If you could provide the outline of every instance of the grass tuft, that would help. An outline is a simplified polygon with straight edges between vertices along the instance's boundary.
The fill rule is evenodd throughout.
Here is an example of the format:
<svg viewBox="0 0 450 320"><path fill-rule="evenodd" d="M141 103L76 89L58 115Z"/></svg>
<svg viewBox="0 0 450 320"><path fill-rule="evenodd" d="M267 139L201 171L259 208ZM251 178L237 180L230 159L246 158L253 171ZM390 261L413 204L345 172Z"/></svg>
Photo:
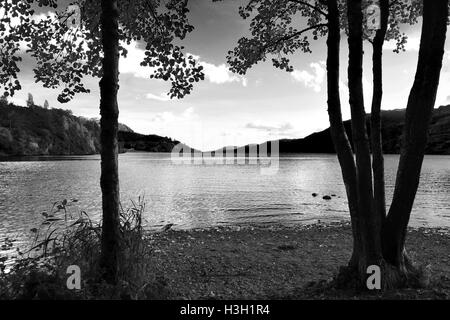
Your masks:
<svg viewBox="0 0 450 320"><path fill-rule="evenodd" d="M17 248L19 255L10 270L6 270L3 260L0 270L0 299L146 299L150 298L159 299L167 297L164 280L154 278L151 282L145 276L150 258L150 251L143 226L143 214L145 210L145 201L140 196L137 202L132 202L131 208L121 208L120 217L120 228L122 243L122 254L120 266L120 283L113 286L100 281L99 263L101 238L101 224L93 221L86 212L77 210L75 214L70 210L77 200L65 200L54 203L50 211L42 213L42 220L39 226L30 230L33 235L32 247L23 253ZM69 290L66 283L69 276L66 269L72 265L77 265L81 271L81 290Z"/></svg>

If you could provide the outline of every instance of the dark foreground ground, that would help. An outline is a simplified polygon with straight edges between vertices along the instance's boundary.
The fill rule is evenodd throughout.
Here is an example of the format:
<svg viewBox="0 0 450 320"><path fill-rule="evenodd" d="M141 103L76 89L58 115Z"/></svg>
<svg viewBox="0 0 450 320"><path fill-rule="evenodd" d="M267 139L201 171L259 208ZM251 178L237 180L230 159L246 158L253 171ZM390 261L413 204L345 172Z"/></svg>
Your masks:
<svg viewBox="0 0 450 320"><path fill-rule="evenodd" d="M426 289L407 289L377 293L371 293L331 289L326 287L325 280L330 280L340 267L347 263L351 253L351 230L349 224L341 223L327 226L319 224L300 227L269 226L265 227L228 227L186 231L170 231L151 235L150 240L153 250L149 273L160 277L158 281L164 284L170 298L176 299L361 299L385 298L390 299L450 299L450 236L448 231L436 229L411 229L407 239L407 248L410 255L415 261L429 267L432 276L430 287Z"/></svg>

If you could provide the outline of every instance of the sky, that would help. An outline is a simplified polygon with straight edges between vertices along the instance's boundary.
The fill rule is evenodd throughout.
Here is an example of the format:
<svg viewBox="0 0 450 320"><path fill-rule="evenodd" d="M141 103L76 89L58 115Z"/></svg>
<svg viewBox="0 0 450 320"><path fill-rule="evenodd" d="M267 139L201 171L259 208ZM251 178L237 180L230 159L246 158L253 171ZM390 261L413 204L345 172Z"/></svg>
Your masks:
<svg viewBox="0 0 450 320"><path fill-rule="evenodd" d="M196 29L183 42L187 52L195 56L204 67L206 80L196 84L192 93L181 100L170 100L167 95L170 85L164 81L149 79L150 70L139 65L144 55L142 43L133 42L127 48L129 52L127 59L121 58L119 63L120 77L120 88L118 98L120 112L119 121L139 133L171 137L203 151L230 145L241 145L283 138L300 138L329 127L326 100L326 72L325 67L326 53L325 38L320 39L312 43L312 54L298 52L290 58L295 69L290 73L274 68L270 61L258 64L248 71L245 76L238 76L229 71L226 62L226 53L235 46L239 38L248 33L250 23L238 16L238 7L244 0L230 0L214 3L209 0L190 0L190 20ZM384 92L382 110L405 108L409 92L413 82L417 61L421 24L413 26L406 26L402 29L410 37L404 53L392 53L393 43L386 43L384 50ZM77 95L73 101L61 105L57 100L59 91L47 89L34 82L32 70L33 60L25 56L19 76L23 87L10 101L24 106L29 92L33 95L35 104L42 105L47 99L51 107L72 110L74 115L99 119L99 96L98 79L89 78L84 81L92 93ZM439 91L437 97L436 106L450 104L450 44L447 44ZM348 52L346 39L344 35L341 44L341 96L344 119L348 119L350 115L346 74ZM364 83L366 111L370 110L372 83L371 68L371 47L365 43Z"/></svg>

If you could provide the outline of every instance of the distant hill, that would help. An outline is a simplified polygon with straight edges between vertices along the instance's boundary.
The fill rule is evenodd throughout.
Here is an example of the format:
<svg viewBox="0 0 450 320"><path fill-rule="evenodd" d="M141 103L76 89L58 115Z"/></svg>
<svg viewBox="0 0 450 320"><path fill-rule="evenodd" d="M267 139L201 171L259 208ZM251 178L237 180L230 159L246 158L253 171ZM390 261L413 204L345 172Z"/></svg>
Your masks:
<svg viewBox="0 0 450 320"><path fill-rule="evenodd" d="M100 149L99 138L100 128L96 121L74 116L69 110L55 109L45 109L38 106L28 107L19 107L12 104L7 104L3 103L0 107L0 153L3 155L59 155L82 154L96 154Z"/></svg>
<svg viewBox="0 0 450 320"><path fill-rule="evenodd" d="M133 130L126 125L121 123L119 123L119 131L130 132L134 132Z"/></svg>
<svg viewBox="0 0 450 320"><path fill-rule="evenodd" d="M426 151L427 154L450 154L450 105L441 107L434 109L430 129L430 134ZM302 139L285 139L279 140L279 149L280 153L335 153L334 147L332 142L329 128L320 132L314 133ZM383 151L387 154L400 154L401 138L404 123L405 109L400 110L394 110L382 111L381 115L382 121ZM345 129L351 141L351 125L350 120L344 122ZM215 153L221 153L224 149L218 149ZM249 146L239 147L244 148L247 153ZM368 129L370 136L370 126L368 117Z"/></svg>
<svg viewBox="0 0 450 320"><path fill-rule="evenodd" d="M171 152L175 145L179 144L180 142L167 137L161 137L157 135L145 135L133 132L134 131L119 131L119 138L120 148L125 150L132 149L137 151L158 152Z"/></svg>
<svg viewBox="0 0 450 320"><path fill-rule="evenodd" d="M13 155L19 156L26 155L76 155L97 154L100 150L100 128L98 120L74 116L71 111L59 109L47 109L37 106L29 107L19 107L0 100L0 155L6 156ZM128 150L155 152L169 152L180 142L170 138L136 133L124 124L119 124L119 144L121 153ZM434 110L431 123L429 142L426 150L426 154L450 154L450 104ZM334 149L331 139L329 128L300 139L283 139L279 141L280 153L334 153ZM404 121L405 110L390 110L381 112L382 121L383 149L386 154L395 154L400 152L401 138ZM344 125L350 138L351 136L351 126L350 121L345 121ZM248 152L249 146L239 147ZM224 149L218 149L215 153L222 153Z"/></svg>
<svg viewBox="0 0 450 320"><path fill-rule="evenodd" d="M100 128L98 120L74 116L69 110L55 109L46 109L38 106L28 107L19 107L0 100L0 155L6 156L41 155L78 155L97 154L100 150ZM130 128L123 124L119 124L119 143L122 152L131 148L138 150L156 152L169 152L179 142L169 138L152 135L147 136L135 133Z"/></svg>

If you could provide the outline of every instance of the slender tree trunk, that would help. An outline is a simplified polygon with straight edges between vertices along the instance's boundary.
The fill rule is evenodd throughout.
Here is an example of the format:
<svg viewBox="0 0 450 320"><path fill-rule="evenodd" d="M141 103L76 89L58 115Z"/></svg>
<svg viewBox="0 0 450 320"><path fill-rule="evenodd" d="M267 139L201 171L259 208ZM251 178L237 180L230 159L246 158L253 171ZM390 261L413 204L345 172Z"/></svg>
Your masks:
<svg viewBox="0 0 450 320"><path fill-rule="evenodd" d="M359 273L359 280L365 283L367 265L378 265L382 270L382 285L386 288L408 284L409 280L420 280L421 275L408 259L405 252L404 245L409 217L419 182L421 168L426 144L429 125L438 87L446 37L448 0L424 1L423 23L419 58L414 85L411 90L407 107L402 149L393 200L388 216L385 217L384 169L381 142L381 122L380 115L382 92L382 48L387 26L388 0L381 0L382 18L382 30L378 31L374 43L373 61L374 85L371 125L374 163L372 167L365 117L362 80L362 60L363 56L362 35L362 19L361 0L347 0L349 35L349 62L348 73L352 122L353 143L356 155L356 167L352 155L352 151L342 125L339 95L339 33L336 27L339 23L336 0L328 0L329 22L327 71L328 81L328 110L333 141L340 163L344 180L347 190L355 244L350 266L357 264ZM372 186L372 168L375 179Z"/></svg>
<svg viewBox="0 0 450 320"><path fill-rule="evenodd" d="M366 269L368 265L381 264L382 260L380 236L381 224L375 212L373 195L372 178L371 157L366 125L366 116L364 108L363 87L362 83L363 63L363 31L362 27L363 17L361 0L347 0L348 12L349 34L348 38L349 52L348 80L349 86L352 130L353 142L356 158L357 179L359 227L361 235L361 245L362 251L359 255L359 270L362 277L366 277Z"/></svg>
<svg viewBox="0 0 450 320"><path fill-rule="evenodd" d="M337 0L328 0L328 19L327 58L327 76L328 112L332 139L340 165L348 199L353 235L353 253L349 265L353 267L357 266L359 247L361 241L359 237L359 226L357 210L356 168L352 149L343 124L342 118L340 97L339 90L339 63L340 41L340 30L339 13L337 4Z"/></svg>
<svg viewBox="0 0 450 320"><path fill-rule="evenodd" d="M408 101L405 118L405 125L403 133L403 142L393 198L389 213L383 227L383 251L385 259L395 266L402 268L406 262L404 246L408 222L419 183L420 175L428 134L429 124L434 106L438 87L446 36L448 13L448 0L439 0L427 1L423 0L423 21L419 56L415 79Z"/></svg>
<svg viewBox="0 0 450 320"><path fill-rule="evenodd" d="M373 69L373 91L371 113L371 139L373 163L372 164L374 180L374 197L376 213L381 221L385 221L386 213L385 186L384 169L384 162L382 146L381 123L381 105L383 92L382 69L382 56L383 46L387 29L389 13L389 0L380 0L381 18L381 27L376 33L373 43L373 53L372 57Z"/></svg>
<svg viewBox="0 0 450 320"><path fill-rule="evenodd" d="M117 0L101 0L101 6L102 10L101 19L102 41L104 57L103 60L103 75L100 83L101 103L100 101L101 127L101 181L103 217L102 232L101 255L100 265L102 269L104 279L109 283L113 284L117 283L118 277L118 269L120 250L119 213L120 207L118 165L118 116L119 112L117 100L118 80L119 42L118 15Z"/></svg>

